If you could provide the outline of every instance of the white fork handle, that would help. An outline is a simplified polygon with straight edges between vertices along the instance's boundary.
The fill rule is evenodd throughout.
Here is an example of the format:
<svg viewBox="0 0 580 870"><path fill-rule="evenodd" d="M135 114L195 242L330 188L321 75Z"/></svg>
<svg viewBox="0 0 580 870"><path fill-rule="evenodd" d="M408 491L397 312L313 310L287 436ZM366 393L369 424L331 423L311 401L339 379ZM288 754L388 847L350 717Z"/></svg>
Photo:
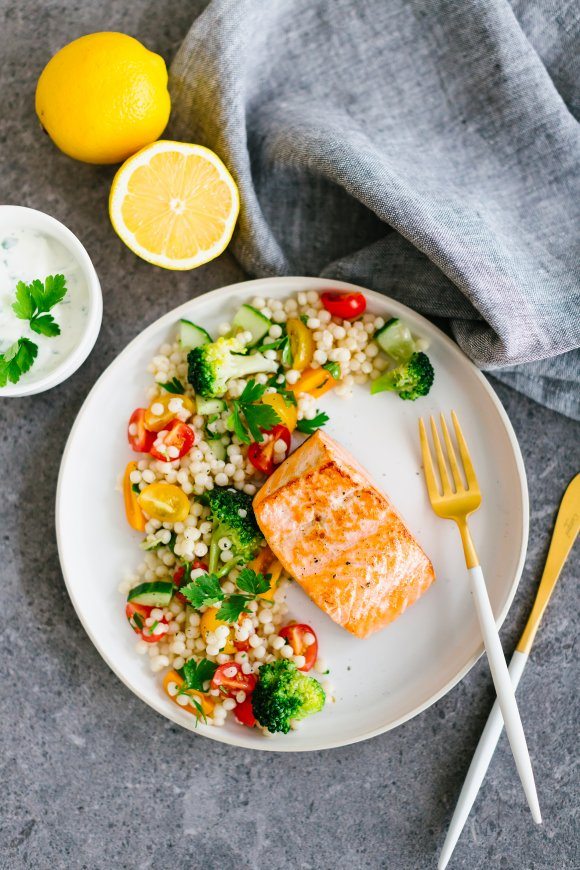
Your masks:
<svg viewBox="0 0 580 870"><path fill-rule="evenodd" d="M533 818L536 823L541 823L541 815L530 758L512 684L491 607L481 566L468 569L473 595L499 705L516 765Z"/></svg>
<svg viewBox="0 0 580 870"><path fill-rule="evenodd" d="M499 704L496 699L477 747L470 766L456 806L438 862L438 870L445 870L469 815L474 802L485 776L503 729L504 723ZM528 654L516 651L513 655L509 667L509 673L512 686L515 692L528 659Z"/></svg>

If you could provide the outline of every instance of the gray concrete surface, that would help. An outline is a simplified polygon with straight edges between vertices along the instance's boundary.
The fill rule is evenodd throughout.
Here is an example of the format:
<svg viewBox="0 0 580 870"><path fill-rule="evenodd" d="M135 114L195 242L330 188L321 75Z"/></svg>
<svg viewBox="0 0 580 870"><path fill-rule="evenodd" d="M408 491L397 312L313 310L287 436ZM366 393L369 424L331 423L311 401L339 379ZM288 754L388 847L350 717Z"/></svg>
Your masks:
<svg viewBox="0 0 580 870"><path fill-rule="evenodd" d="M164 720L134 697L107 668L83 631L68 599L58 563L53 524L54 494L60 458L69 429L90 386L127 342L169 307L242 276L228 255L190 274L162 273L138 259L119 242L109 225L105 203L113 170L75 164L57 152L37 126L33 109L34 84L47 58L68 40L93 30L116 29L132 33L170 60L191 20L193 4L184 0L82 3L78 0L4 0L0 5L0 201L42 208L68 224L86 244L101 278L106 302L102 332L91 358L67 383L40 397L0 401L0 593L1 597L0 818L0 867L5 868L176 868L306 870L333 868L415 870L433 867L463 778L494 696L485 660L440 702L401 728L354 747L307 755L253 754L195 737ZM579 714L574 648L578 605L578 561L568 565L543 626L519 695L534 762L545 822L535 829L526 808L506 741L503 737L484 787L451 866L457 870L561 870L580 867L574 772ZM509 654L526 618L541 571L559 498L579 465L577 425L495 385L519 436L529 477L532 515L530 545L524 576L501 636Z"/></svg>

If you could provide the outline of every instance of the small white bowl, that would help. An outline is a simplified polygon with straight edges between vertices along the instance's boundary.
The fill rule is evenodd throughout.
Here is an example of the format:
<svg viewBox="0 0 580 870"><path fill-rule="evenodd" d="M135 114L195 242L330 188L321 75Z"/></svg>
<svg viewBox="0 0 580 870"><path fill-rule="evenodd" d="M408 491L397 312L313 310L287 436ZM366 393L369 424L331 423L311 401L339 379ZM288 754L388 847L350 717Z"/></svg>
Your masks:
<svg viewBox="0 0 580 870"><path fill-rule="evenodd" d="M63 224L51 216L32 208L9 205L0 205L0 230L6 227L12 230L26 228L36 230L57 240L73 257L77 263L85 280L88 294L88 312L83 332L79 336L74 348L57 367L44 376L34 379L34 377L24 383L8 384L0 390L0 397L19 397L36 394L47 390L61 383L76 371L85 360L93 348L100 330L103 308L101 287L96 271L86 250L77 237ZM33 376L34 367L30 371Z"/></svg>

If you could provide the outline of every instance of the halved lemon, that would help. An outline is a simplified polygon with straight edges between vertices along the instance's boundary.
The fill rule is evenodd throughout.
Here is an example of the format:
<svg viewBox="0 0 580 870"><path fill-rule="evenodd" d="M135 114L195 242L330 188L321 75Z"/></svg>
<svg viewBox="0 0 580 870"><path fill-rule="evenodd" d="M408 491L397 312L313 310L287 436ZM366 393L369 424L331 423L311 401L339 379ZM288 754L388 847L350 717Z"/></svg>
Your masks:
<svg viewBox="0 0 580 870"><path fill-rule="evenodd" d="M198 145L161 140L142 149L126 161L117 172L112 185L109 202L110 219L116 232L132 251L150 263L172 270L189 270L213 259L223 252L231 238L239 211L239 196L237 187L227 168L216 154L207 148Z"/></svg>

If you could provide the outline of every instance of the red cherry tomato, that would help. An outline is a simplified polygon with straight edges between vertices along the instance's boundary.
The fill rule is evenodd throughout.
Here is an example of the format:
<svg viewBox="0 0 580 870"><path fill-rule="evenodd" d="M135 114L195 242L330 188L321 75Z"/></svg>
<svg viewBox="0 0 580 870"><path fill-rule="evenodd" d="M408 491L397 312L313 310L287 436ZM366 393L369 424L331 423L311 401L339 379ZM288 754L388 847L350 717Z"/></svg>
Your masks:
<svg viewBox="0 0 580 870"><path fill-rule="evenodd" d="M251 728L255 726L257 721L253 712L252 701L251 696L240 704L238 704L234 710L234 714L239 723Z"/></svg>
<svg viewBox="0 0 580 870"><path fill-rule="evenodd" d="M316 635L313 629L309 626L305 624L292 624L282 628L279 632L279 635L284 638L294 651L294 655L302 655L305 659L305 664L299 669L302 671L309 671L314 665L318 656L318 643ZM314 637L314 642L309 645L305 644L305 637L307 633Z"/></svg>
<svg viewBox="0 0 580 870"><path fill-rule="evenodd" d="M343 293L330 291L322 294L321 299L324 307L330 314L339 318L348 320L356 318L363 314L366 309L366 299L362 293Z"/></svg>
<svg viewBox="0 0 580 870"><path fill-rule="evenodd" d="M173 581L176 587L180 587L188 582L189 582L189 574L186 570L185 566L181 565L175 571L173 577ZM201 569L207 573L208 571L208 567L205 562L195 561L190 565L190 570ZM174 595L175 598L183 603L188 603L187 599L180 591L176 591Z"/></svg>
<svg viewBox="0 0 580 870"><path fill-rule="evenodd" d="M190 450L194 443L195 437L193 430L188 425L177 419L173 419L166 428L156 433L150 452L151 456L162 462L169 462L182 457Z"/></svg>
<svg viewBox="0 0 580 870"><path fill-rule="evenodd" d="M267 441L250 443L248 450L248 457L251 463L260 471L266 475L270 475L279 463L285 459L290 448L291 440L291 434L288 427L279 424L263 434L270 436ZM286 445L286 451L284 454L276 453L274 447L277 440L282 440Z"/></svg>
<svg viewBox="0 0 580 870"><path fill-rule="evenodd" d="M165 631L159 634L155 633L156 626L154 622L153 625L142 629L141 636L142 640L147 643L157 643L164 638L166 633ZM167 621L165 617L163 617L159 620L157 620L157 624L167 625Z"/></svg>
<svg viewBox="0 0 580 870"><path fill-rule="evenodd" d="M155 634L150 626L145 626L145 620L151 616L152 607L139 604L132 602L127 602L126 607L126 615L129 622L134 631L141 636L141 639L147 643L157 643L165 634ZM167 621L164 617L157 622L167 625Z"/></svg>
<svg viewBox="0 0 580 870"><path fill-rule="evenodd" d="M248 694L252 692L257 682L257 677L254 673L246 674L244 673L240 664L233 662L228 662L219 666L216 670L212 679L211 684L211 689L218 689L222 687L227 690L227 693L235 696L238 692L243 691Z"/></svg>
<svg viewBox="0 0 580 870"><path fill-rule="evenodd" d="M242 652L247 652L250 648L249 641L242 641L234 640L234 645L237 651Z"/></svg>
<svg viewBox="0 0 580 870"><path fill-rule="evenodd" d="M145 619L149 617L152 609L152 607L131 602L127 602L126 607L126 615L129 622L134 631L138 634L140 634L145 623Z"/></svg>
<svg viewBox="0 0 580 870"><path fill-rule="evenodd" d="M151 432L146 429L144 420L146 409L142 408L137 408L133 413L130 418L128 426L128 440L131 447L135 452L148 453L151 449L156 437L155 433Z"/></svg>

